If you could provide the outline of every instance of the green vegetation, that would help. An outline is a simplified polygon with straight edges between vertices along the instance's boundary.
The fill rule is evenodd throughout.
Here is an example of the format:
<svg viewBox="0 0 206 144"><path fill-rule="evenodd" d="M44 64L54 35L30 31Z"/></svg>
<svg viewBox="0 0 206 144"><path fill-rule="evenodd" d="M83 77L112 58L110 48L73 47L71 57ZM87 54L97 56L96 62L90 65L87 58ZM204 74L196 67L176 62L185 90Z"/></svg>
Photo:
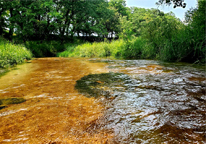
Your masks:
<svg viewBox="0 0 206 144"><path fill-rule="evenodd" d="M3 68L11 66L11 65L23 63L27 58L27 60L31 59L32 55L32 53L23 46L21 45L16 45L8 42L1 38L0 39L0 68Z"/></svg>
<svg viewBox="0 0 206 144"><path fill-rule="evenodd" d="M65 48L66 46L59 41L42 41L44 42L40 41L28 41L25 43L25 47L31 51L35 58L36 57L49 57L53 56L54 57L58 51L62 51L66 49Z"/></svg>
<svg viewBox="0 0 206 144"><path fill-rule="evenodd" d="M58 56L63 57L103 57L114 56L121 55L121 49L125 48L124 47L124 43L123 40L115 40L117 41L113 41L110 43L107 41L96 43L98 42L90 43L86 43L78 45L74 46L76 45L69 46L66 51L59 53L58 52Z"/></svg>
<svg viewBox="0 0 206 144"><path fill-rule="evenodd" d="M157 59L165 61L182 61L196 63L205 63L206 47L205 22L206 24L205 15L205 8L206 2L199 0L198 3L198 7L187 12L185 17L186 21L184 23L175 17L174 13L169 13L165 14L157 9L148 9L133 7L127 10L125 15L118 18L119 23L118 27L119 27L118 35L120 39L119 40L110 42L106 41L98 43L88 43L77 46L72 48L68 47L66 51L59 54L57 56L74 57L110 57L132 59Z"/></svg>
<svg viewBox="0 0 206 144"><path fill-rule="evenodd" d="M110 42L106 40L103 42L96 43L98 42L90 43L86 43L75 46L68 47L66 51L59 53L58 54L59 57L102 57L121 58L129 59L142 58L152 58L152 54L151 50L154 48L149 44L148 44L146 40L141 38L142 37L135 37L137 38L133 38L131 41L127 41L127 42L121 39L119 40L114 40Z"/></svg>
<svg viewBox="0 0 206 144"><path fill-rule="evenodd" d="M0 109L2 109L9 105L13 104L17 104L27 101L23 98L7 98L5 99L0 99Z"/></svg>
<svg viewBox="0 0 206 144"><path fill-rule="evenodd" d="M205 15L206 9L206 0L198 0L198 6L189 10L185 16L185 22L180 21L173 13L164 13L157 9L148 9L133 7L127 8L125 0L87 0L83 1L79 0L38 0L30 1L16 0L8 1L0 0L0 34L11 41L22 44L33 53L34 57L62 56L60 57L109 57L131 59L157 59L165 61L181 61L195 63L205 63L206 45L205 25L206 21ZM173 4L174 8L179 7L185 8L187 4L180 0L156 0L158 5L164 4L169 5ZM16 63L16 61L8 62L11 63ZM4 66L7 65L4 61Z"/></svg>

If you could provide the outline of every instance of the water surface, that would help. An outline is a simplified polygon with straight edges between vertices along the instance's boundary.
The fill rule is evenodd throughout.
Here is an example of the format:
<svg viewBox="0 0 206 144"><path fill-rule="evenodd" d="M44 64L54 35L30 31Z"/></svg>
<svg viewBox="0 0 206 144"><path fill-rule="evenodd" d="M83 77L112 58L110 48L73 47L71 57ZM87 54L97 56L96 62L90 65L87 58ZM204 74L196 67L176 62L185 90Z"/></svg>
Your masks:
<svg viewBox="0 0 206 144"><path fill-rule="evenodd" d="M115 136L114 141L118 143L206 143L206 94L205 96L206 88L206 78L205 67L200 67L192 65L180 63L166 63L150 60L112 60L110 61L106 61L108 65L109 71L115 72L124 73L121 77L117 76L121 81L123 78L123 82L110 84L108 90L111 96L110 100L103 100L106 108L104 119L105 125L103 126L109 129L113 129ZM129 75L129 79L126 75L125 74ZM105 60L101 61L105 63Z"/></svg>
<svg viewBox="0 0 206 144"><path fill-rule="evenodd" d="M179 63L166 63L150 60L115 60L60 58L41 58L24 65L0 78L0 99L13 97L26 99L25 103L10 105L0 110L0 143L103 143L206 143L206 98L205 94L206 84L206 78L205 67L201 67L189 64ZM82 85L77 87L78 82Z"/></svg>

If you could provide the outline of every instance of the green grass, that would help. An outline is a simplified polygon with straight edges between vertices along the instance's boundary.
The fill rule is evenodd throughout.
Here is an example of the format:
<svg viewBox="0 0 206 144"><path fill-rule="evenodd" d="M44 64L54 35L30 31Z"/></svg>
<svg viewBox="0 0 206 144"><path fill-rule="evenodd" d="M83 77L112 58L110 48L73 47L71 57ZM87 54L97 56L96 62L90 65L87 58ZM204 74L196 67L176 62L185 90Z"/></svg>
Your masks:
<svg viewBox="0 0 206 144"><path fill-rule="evenodd" d="M28 50L22 45L16 45L11 43L7 41L2 38L0 38L0 68L4 68L9 67L12 65L23 63L26 60L28 60L32 58L32 53Z"/></svg>
<svg viewBox="0 0 206 144"><path fill-rule="evenodd" d="M78 45L72 45L68 46L66 51L60 53L59 52L57 56L62 57L117 57L122 55L122 50L124 46L124 42L122 40L118 40L116 41L112 41L111 43L107 41L96 43L98 42L90 43L86 43Z"/></svg>
<svg viewBox="0 0 206 144"><path fill-rule="evenodd" d="M159 58L157 58L163 61L172 61L170 62L180 61L194 63L205 63L206 48L205 45L206 40L206 36L199 39L194 37L194 35L188 33L187 30L180 30L177 35L173 36L172 39L164 41L163 41L159 47L160 48L158 52Z"/></svg>
<svg viewBox="0 0 206 144"><path fill-rule="evenodd" d="M154 46L154 43L144 38L139 37L135 37L130 40L124 40L120 39L115 41L110 41L112 42L107 41L96 43L98 42L90 43L79 44L73 45L69 45L65 51L57 54L59 55L56 56L63 57L91 57L89 58L96 57L105 57L125 59L156 59L164 61L173 62L178 61L189 62L193 63L196 62L201 63L205 63L205 57L206 51L204 42L197 42L193 40L191 36L187 35L188 34L184 31L180 31L178 35L174 36L172 39L163 41L158 45Z"/></svg>
<svg viewBox="0 0 206 144"><path fill-rule="evenodd" d="M112 41L111 42L107 41L96 43L98 42L90 43L86 43L78 45L69 46L66 51L60 53L59 52L57 56L62 57L101 57L120 58L128 59L143 58L150 58L154 55L152 49L153 51L153 49L152 45L147 42L146 40L141 38L140 36L129 41L120 40Z"/></svg>

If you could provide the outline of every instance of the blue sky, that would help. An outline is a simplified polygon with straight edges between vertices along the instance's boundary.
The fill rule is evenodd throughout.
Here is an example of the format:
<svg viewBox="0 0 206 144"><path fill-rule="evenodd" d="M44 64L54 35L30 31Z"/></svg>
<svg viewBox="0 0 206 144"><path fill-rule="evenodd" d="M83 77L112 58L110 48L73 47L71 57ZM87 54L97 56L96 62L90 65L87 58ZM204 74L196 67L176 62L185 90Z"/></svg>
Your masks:
<svg viewBox="0 0 206 144"><path fill-rule="evenodd" d="M196 7L197 3L197 0L187 0L183 1L188 4L187 5L186 8L184 8L178 7L174 9L172 5L170 6L162 5L164 6L160 6L158 7L155 3L159 0L126 0L127 6L129 7L134 6L144 8L158 8L160 10L165 12L166 13L170 12L171 10L174 13L177 18L180 18L180 20L184 20L184 16L186 11L190 9L192 7Z"/></svg>

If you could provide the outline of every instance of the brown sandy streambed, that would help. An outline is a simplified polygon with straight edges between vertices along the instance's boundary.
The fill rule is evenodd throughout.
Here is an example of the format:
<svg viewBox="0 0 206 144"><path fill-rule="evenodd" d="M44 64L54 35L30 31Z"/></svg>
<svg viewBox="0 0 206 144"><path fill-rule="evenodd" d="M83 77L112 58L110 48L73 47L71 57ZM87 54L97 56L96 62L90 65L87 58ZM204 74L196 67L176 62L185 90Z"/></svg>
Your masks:
<svg viewBox="0 0 206 144"><path fill-rule="evenodd" d="M18 97L22 97L26 99L26 102L20 104L8 106L0 111L0 143L50 143L54 142L65 143L104 143L113 136L109 133L102 130L95 129L95 131L88 130L88 127L95 124L98 119L102 116L103 107L98 101L93 98L88 98L81 95L74 89L75 81L90 73L107 72L104 68L104 64L90 64L82 60L58 58L41 58L32 61L31 63L19 66L17 70L12 71L0 78L0 98Z"/></svg>
<svg viewBox="0 0 206 144"><path fill-rule="evenodd" d="M3 106L0 112L0 143L67 143L71 144L78 143L98 143L119 143L124 144L149 143L206 143L206 76L205 67L200 67L182 63L166 63L150 60L115 60L60 58L42 58L34 60L30 63L18 66L16 70L11 71L0 78L0 105ZM8 98L24 98L27 101L17 104L8 104ZM11 100L18 102L16 99Z"/></svg>

